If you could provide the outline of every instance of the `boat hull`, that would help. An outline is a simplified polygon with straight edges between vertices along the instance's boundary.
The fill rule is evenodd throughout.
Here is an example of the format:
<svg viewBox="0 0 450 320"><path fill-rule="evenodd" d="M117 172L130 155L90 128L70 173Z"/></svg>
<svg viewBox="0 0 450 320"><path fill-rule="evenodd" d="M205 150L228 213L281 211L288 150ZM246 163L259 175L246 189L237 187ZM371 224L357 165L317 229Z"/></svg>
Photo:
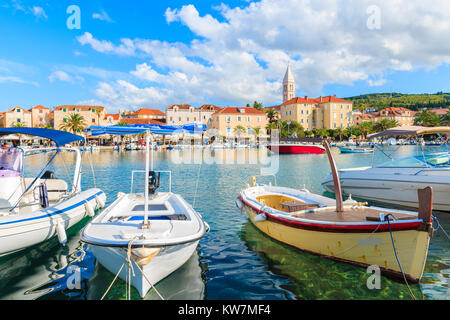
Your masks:
<svg viewBox="0 0 450 320"><path fill-rule="evenodd" d="M166 247L161 250L149 263L139 267L143 270L144 274L138 268L134 260L132 262L134 274L131 278L131 285L136 288L142 298L148 293L152 286L147 279L154 285L155 285L185 264L195 251L199 241L198 240L193 242L184 244ZM89 245L97 260L107 269L112 273L116 275L127 258L127 248L111 247ZM126 282L128 277L128 263L119 273L119 277Z"/></svg>
<svg viewBox="0 0 450 320"><path fill-rule="evenodd" d="M374 149L360 148L351 148L339 147L341 153L373 153L374 151Z"/></svg>
<svg viewBox="0 0 450 320"><path fill-rule="evenodd" d="M255 217L262 213L243 200L243 207L251 222L261 231L272 238L302 251L339 261L365 267L372 266L378 266L383 274L397 278L403 278L394 253L389 231L377 232L354 232L350 230L331 230L325 229L321 232L320 227L314 230L309 227L302 227L298 225L290 224L267 215L267 219L263 221L259 220L255 221ZM420 281L424 268L429 244L430 236L428 232L418 231L414 229L399 231L393 231L396 249L400 254L399 258L404 272L409 281L414 282Z"/></svg>
<svg viewBox="0 0 450 320"><path fill-rule="evenodd" d="M450 211L450 183L439 181L433 178L441 179L443 177L423 176L414 174L389 176L378 173L371 174L368 172L360 171L340 170L339 172L342 190L344 194L350 194L355 197L368 200L414 208L418 208L417 189L425 188L429 186L433 188L433 209L441 211ZM334 184L331 176L328 176L322 184L325 189L330 192L334 192Z"/></svg>
<svg viewBox="0 0 450 320"><path fill-rule="evenodd" d="M323 147L312 145L278 145L274 146L266 146L272 151L278 149L278 153L281 154L321 154L326 150L322 148Z"/></svg>
<svg viewBox="0 0 450 320"><path fill-rule="evenodd" d="M88 215L85 206L87 200L93 208L97 208L96 197L99 197L104 203L106 199L104 192L99 189L94 188L83 191L73 196L68 199L48 208L39 210L33 213L0 217L0 237L3 241L0 241L0 256L7 255L27 248L47 240L53 237L57 234L57 226L59 222L63 224L65 231L80 221Z"/></svg>

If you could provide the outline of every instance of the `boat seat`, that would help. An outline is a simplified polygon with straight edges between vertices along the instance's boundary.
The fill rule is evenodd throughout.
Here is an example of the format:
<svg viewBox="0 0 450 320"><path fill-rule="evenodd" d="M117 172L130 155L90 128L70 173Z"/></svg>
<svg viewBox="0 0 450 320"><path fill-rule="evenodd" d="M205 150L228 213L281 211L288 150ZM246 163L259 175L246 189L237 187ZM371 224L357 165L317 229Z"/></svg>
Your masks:
<svg viewBox="0 0 450 320"><path fill-rule="evenodd" d="M35 187L39 186L43 181L47 186L48 198L50 202L54 202L60 200L63 195L67 193L68 189L68 185L67 182L61 179L46 179L42 180L40 179L35 183ZM34 180L34 178L24 178L24 191ZM40 199L39 198L35 196L36 200ZM33 192L33 190L30 190L30 192Z"/></svg>

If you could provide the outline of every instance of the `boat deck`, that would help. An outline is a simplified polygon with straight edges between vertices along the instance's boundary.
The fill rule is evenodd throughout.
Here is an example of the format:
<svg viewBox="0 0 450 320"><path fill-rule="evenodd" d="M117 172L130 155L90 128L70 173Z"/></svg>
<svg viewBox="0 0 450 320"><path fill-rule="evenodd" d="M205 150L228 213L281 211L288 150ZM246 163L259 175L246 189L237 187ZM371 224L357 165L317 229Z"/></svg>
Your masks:
<svg viewBox="0 0 450 320"><path fill-rule="evenodd" d="M405 220L418 219L417 215L398 212L389 209L375 208L363 207L350 207L344 208L344 212L336 212L335 208L314 210L309 210L292 213L291 216L297 218L319 221L330 222L363 222L374 221L372 222L380 221L380 213L383 213L385 217L387 214L391 213L399 220Z"/></svg>

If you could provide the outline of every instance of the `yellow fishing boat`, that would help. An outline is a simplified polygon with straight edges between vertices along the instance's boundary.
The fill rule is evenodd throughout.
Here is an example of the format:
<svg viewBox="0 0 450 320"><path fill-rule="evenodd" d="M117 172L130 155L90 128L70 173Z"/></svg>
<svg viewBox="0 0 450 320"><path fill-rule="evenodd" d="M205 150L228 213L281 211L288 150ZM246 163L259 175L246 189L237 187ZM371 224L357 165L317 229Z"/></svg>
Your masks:
<svg viewBox="0 0 450 320"><path fill-rule="evenodd" d="M252 223L261 231L272 238L300 250L332 259L361 266L378 266L383 274L414 282L420 281L425 265L430 239L432 235L432 189L428 187L418 191L420 207L418 212L406 211L366 206L366 203L360 203L350 200L343 202L339 179L334 161L329 149L328 142L323 142L329 158L335 184L336 200L312 193L305 189L299 190L269 185L257 185L255 177L251 177L251 185L241 191L236 203L239 208L245 211Z"/></svg>

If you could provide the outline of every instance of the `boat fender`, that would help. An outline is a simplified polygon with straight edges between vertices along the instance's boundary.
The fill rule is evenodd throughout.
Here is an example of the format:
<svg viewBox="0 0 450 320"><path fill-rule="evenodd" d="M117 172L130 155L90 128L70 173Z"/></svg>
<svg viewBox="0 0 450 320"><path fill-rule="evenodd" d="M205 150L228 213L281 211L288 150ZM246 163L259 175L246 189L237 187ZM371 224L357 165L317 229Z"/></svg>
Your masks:
<svg viewBox="0 0 450 320"><path fill-rule="evenodd" d="M56 225L56 229L58 237L59 242L64 246L67 242L67 235L65 230L63 221L59 220Z"/></svg>
<svg viewBox="0 0 450 320"><path fill-rule="evenodd" d="M95 196L95 198L97 205L97 209L99 209L105 207L105 203L102 199L101 200L99 196Z"/></svg>
<svg viewBox="0 0 450 320"><path fill-rule="evenodd" d="M263 213L259 214L254 218L255 222L261 222L267 220L267 216Z"/></svg>
<svg viewBox="0 0 450 320"><path fill-rule="evenodd" d="M86 201L84 207L85 205L85 209L88 215L88 216L93 217L94 217L95 213L95 212L92 206L89 201Z"/></svg>
<svg viewBox="0 0 450 320"><path fill-rule="evenodd" d="M242 210L243 206L243 204L241 200L240 199L236 199L235 203L237 207L237 208Z"/></svg>
<svg viewBox="0 0 450 320"><path fill-rule="evenodd" d="M206 233L209 233L210 229L210 227L208 223L204 222Z"/></svg>
<svg viewBox="0 0 450 320"><path fill-rule="evenodd" d="M252 176L250 177L251 187L255 187L256 185L256 177L254 176Z"/></svg>

